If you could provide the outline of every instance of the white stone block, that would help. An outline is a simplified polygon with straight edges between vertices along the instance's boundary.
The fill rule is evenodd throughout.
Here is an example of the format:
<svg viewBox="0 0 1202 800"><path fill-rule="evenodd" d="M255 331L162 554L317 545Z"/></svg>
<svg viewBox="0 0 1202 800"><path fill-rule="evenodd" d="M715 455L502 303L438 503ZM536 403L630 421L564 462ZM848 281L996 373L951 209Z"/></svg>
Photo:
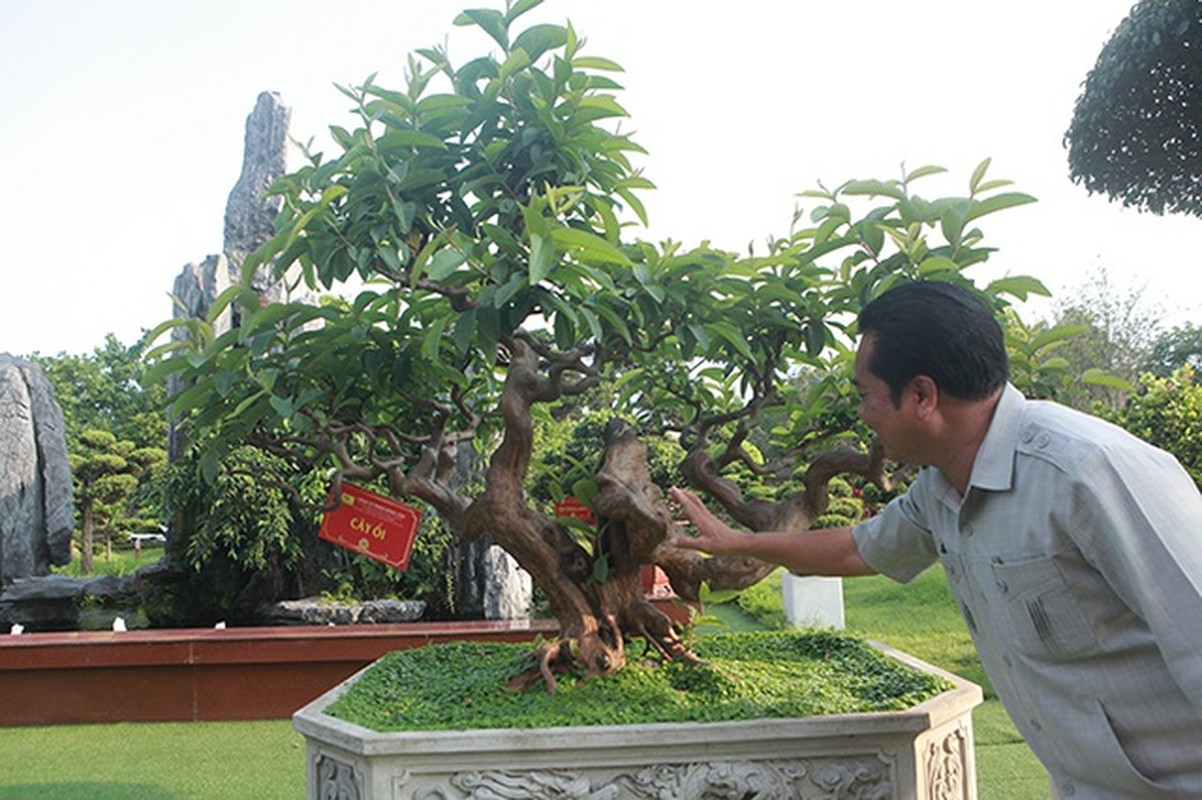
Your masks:
<svg viewBox="0 0 1202 800"><path fill-rule="evenodd" d="M800 576L786 572L782 579L782 595L785 616L789 624L796 628L815 627L828 627L841 630L845 628L845 622L842 577Z"/></svg>

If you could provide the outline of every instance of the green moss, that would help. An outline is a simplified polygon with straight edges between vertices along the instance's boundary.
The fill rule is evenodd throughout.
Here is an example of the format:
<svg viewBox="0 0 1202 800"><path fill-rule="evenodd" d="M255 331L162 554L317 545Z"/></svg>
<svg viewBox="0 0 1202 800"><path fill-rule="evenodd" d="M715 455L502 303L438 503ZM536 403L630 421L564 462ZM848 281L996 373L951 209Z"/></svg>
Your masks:
<svg viewBox="0 0 1202 800"><path fill-rule="evenodd" d="M948 683L896 662L859 639L840 633L821 631L772 631L716 634L699 637L696 650L709 664L698 667L676 664L632 663L616 675L579 683L567 675L552 695L538 689L520 693L505 688L506 681L522 668L531 647L520 644L462 642L391 653L378 662L326 711L332 716L379 731L452 730L604 725L661 722L708 722L906 709L948 688ZM642 651L638 641L629 649L632 656Z"/></svg>

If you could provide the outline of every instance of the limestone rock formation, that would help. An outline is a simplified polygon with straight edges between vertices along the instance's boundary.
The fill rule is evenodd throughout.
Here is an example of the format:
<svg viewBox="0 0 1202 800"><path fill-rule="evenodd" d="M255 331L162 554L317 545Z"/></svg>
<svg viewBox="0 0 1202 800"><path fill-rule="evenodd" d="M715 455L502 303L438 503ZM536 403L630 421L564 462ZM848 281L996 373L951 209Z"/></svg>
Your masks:
<svg viewBox="0 0 1202 800"><path fill-rule="evenodd" d="M249 254L271 238L275 216L280 208L280 199L266 196L269 186L286 171L288 136L291 110L283 105L277 92L262 92L246 122L243 162L240 177L229 194L224 220L223 252L208 256L199 263L187 263L174 281L172 295L175 302L174 317L179 318L205 318L217 297L227 288L241 281L241 265ZM257 269L250 283L263 304L291 300L316 303L315 295L306 291L300 296L288 292L288 282L274 280L270 266ZM238 323L234 310L228 307L214 322L214 335L220 335ZM172 423L169 433L168 454L173 461L180 455L182 446L178 432ZM173 380L169 386L169 394L180 388ZM185 334L177 329L174 336L181 337Z"/></svg>
<svg viewBox="0 0 1202 800"><path fill-rule="evenodd" d="M224 221L224 241L223 252L234 266L241 264L247 255L272 237L274 221L283 201L275 197L268 197L266 193L271 184L286 171L288 134L291 112L274 92L262 92L257 99L256 105L246 122L244 153L241 175L228 197ZM266 301L273 302L284 299L283 287L273 280L268 270L260 269L251 283Z"/></svg>
<svg viewBox="0 0 1202 800"><path fill-rule="evenodd" d="M70 561L74 515L72 474L69 468L64 417L49 383L37 364L0 352L0 587L22 578L47 575L51 565L64 565Z"/></svg>

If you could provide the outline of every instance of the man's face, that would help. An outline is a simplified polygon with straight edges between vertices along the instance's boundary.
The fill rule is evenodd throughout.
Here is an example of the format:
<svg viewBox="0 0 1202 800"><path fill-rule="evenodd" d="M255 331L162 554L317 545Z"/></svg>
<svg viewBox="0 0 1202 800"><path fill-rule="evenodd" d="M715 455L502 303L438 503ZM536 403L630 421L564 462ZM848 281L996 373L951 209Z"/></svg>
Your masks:
<svg viewBox="0 0 1202 800"><path fill-rule="evenodd" d="M886 456L893 460L905 462L908 456L913 456L912 442L914 431L911 415L907 413L908 399L904 391L900 407L894 405L888 384L870 372L867 365L874 345L874 338L870 335L862 338L856 356L854 382L860 397L859 414L862 420L873 429L885 449Z"/></svg>

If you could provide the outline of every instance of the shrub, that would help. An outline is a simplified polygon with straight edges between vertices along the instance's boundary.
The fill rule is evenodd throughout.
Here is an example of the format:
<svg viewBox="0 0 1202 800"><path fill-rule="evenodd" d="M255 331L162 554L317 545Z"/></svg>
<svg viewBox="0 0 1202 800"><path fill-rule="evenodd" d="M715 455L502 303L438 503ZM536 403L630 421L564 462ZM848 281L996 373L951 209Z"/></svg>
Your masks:
<svg viewBox="0 0 1202 800"><path fill-rule="evenodd" d="M1202 387L1193 368L1185 365L1167 377L1144 376L1141 380L1141 391L1130 398L1124 406L1116 411L1097 409L1101 415L1139 437L1175 456L1182 464L1198 486L1202 489L1202 437L1198 433L1202 426Z"/></svg>

